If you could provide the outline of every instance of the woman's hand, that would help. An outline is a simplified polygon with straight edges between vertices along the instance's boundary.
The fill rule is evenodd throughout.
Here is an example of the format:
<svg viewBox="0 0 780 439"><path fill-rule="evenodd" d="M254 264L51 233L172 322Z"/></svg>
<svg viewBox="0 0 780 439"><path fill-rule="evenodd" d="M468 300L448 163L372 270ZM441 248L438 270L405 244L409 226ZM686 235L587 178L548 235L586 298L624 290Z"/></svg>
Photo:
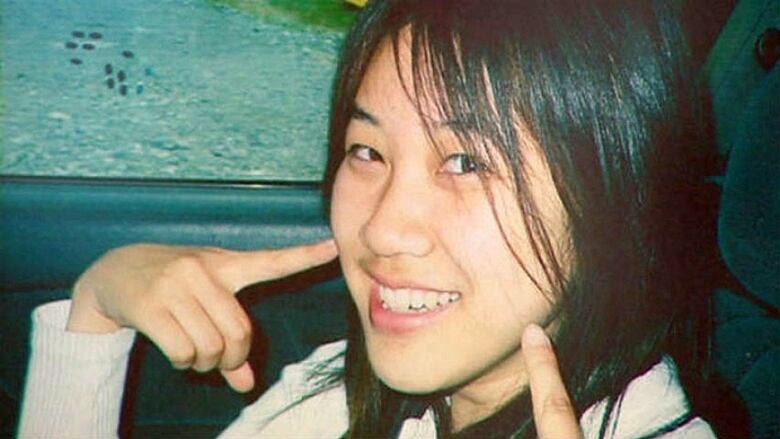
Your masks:
<svg viewBox="0 0 780 439"><path fill-rule="evenodd" d="M538 325L529 324L524 331L522 339L523 356L528 376L533 406L533 414L537 432L539 439L579 438L583 437L571 402L562 380L558 366L557 360L550 341L548 337Z"/></svg>
<svg viewBox="0 0 780 439"><path fill-rule="evenodd" d="M280 278L328 262L336 257L337 251L332 239L319 243L273 250L241 252L209 247L194 247L148 244L131 245L110 251L93 264L77 281L73 291L73 302L67 326L69 331L99 333L113 332L122 327L130 327L141 331L155 343L177 368L183 369L191 367L198 371L205 371L218 367L231 387L239 391L249 391L254 385L253 374L246 359L249 352L252 327L249 318L234 295L245 286L262 281Z"/></svg>

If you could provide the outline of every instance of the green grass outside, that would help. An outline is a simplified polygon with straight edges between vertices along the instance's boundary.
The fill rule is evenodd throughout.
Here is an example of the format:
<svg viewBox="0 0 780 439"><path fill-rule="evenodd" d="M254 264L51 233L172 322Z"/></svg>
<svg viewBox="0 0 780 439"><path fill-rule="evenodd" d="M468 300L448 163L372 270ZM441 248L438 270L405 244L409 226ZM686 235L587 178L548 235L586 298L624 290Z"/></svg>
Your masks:
<svg viewBox="0 0 780 439"><path fill-rule="evenodd" d="M347 4L342 0L208 0L214 4L228 6L257 16L289 19L319 28L338 31L346 32L352 24L355 18L357 9Z"/></svg>

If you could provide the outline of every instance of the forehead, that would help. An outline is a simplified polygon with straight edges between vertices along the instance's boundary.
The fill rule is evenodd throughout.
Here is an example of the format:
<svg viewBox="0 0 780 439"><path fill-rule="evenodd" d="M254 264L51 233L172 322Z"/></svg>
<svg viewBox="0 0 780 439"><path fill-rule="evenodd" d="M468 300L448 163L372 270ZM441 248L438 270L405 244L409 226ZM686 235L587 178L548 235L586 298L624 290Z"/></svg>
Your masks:
<svg viewBox="0 0 780 439"><path fill-rule="evenodd" d="M405 84L411 84L412 75L410 65L410 55L408 49L404 50L399 47L397 52L391 39L387 36L378 46L371 57L357 92L356 103L360 106L388 103L382 96L403 93L411 102L411 96L405 88Z"/></svg>
<svg viewBox="0 0 780 439"><path fill-rule="evenodd" d="M424 125L427 134L436 137L440 131L458 135L464 148L474 151L481 150L492 161L507 161L508 157L528 154L544 156L544 151L532 131L510 104L512 100L502 99L503 104L498 103L493 91L501 88L500 84L494 83L486 65L477 63L476 72L466 72L457 42L453 42L449 54L437 53L425 39L418 35L414 41L411 26L405 26L397 35L384 37L373 52L357 92L355 103L359 108L397 118L414 118L417 124ZM452 77L459 78L453 84ZM498 108L501 104L508 108Z"/></svg>
<svg viewBox="0 0 780 439"><path fill-rule="evenodd" d="M399 111L399 106L410 106L421 119L434 125L446 124L454 119L445 108L444 104L448 98L437 85L442 81L434 77L434 73L427 63L428 58L427 54L416 53L412 60L412 39L411 32L408 27L401 30L398 35L384 37L373 52L357 91L356 104L362 107L386 108L391 111ZM427 48L423 44L415 50L427 52Z"/></svg>

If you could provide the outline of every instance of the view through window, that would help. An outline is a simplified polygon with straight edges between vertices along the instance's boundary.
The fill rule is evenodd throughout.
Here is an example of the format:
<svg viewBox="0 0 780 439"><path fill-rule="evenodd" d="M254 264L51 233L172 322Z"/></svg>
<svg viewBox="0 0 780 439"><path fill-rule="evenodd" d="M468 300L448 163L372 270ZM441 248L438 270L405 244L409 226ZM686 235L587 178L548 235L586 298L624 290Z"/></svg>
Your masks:
<svg viewBox="0 0 780 439"><path fill-rule="evenodd" d="M327 0L333 12L311 13L310 9L322 6L326 0L295 2L286 0L229 1L185 0L2 0L2 78L3 120L0 175L14 175L183 180L310 181L320 180L326 155L327 125L330 91L346 23L354 14L339 0ZM306 3L311 16L299 14L294 4Z"/></svg>

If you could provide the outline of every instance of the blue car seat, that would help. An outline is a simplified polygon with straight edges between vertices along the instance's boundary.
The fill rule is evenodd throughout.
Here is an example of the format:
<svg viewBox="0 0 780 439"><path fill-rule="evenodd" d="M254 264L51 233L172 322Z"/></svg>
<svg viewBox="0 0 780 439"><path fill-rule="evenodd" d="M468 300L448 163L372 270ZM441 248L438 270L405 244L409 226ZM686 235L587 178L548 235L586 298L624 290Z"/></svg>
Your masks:
<svg viewBox="0 0 780 439"><path fill-rule="evenodd" d="M715 358L718 371L743 399L750 416L750 432L752 438L780 438L780 72L777 61L780 51L780 1L744 0L738 4L715 49L724 53L716 72L711 77L719 135L719 149L727 159L725 173L722 178L722 191L718 222L718 242L723 260L739 284L716 291L716 306Z"/></svg>

